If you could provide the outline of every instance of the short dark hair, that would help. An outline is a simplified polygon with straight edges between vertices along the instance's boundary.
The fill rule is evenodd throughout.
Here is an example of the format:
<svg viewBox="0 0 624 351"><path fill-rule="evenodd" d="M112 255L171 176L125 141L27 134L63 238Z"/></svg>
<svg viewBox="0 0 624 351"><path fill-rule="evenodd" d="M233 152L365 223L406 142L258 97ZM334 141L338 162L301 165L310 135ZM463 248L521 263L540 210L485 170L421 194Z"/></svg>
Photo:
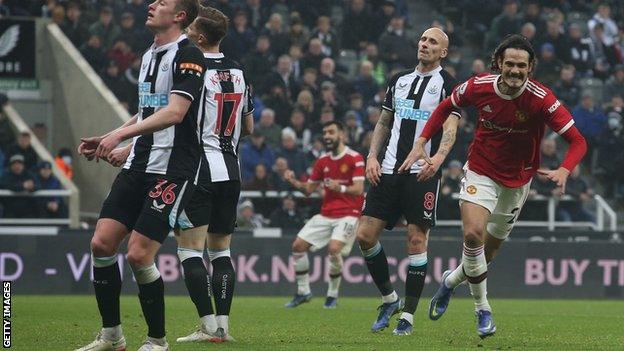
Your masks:
<svg viewBox="0 0 624 351"><path fill-rule="evenodd" d="M229 20L225 14L215 8L206 6L202 6L199 11L199 15L195 21L197 30L206 37L209 46L218 45L222 39L227 35L228 25Z"/></svg>
<svg viewBox="0 0 624 351"><path fill-rule="evenodd" d="M525 37L521 35L517 34L513 34L505 37L495 50L492 56L491 63L491 69L494 71L501 71L501 67L499 67L499 60L503 59L505 51L510 48L526 51L529 55L529 63L533 68L534 72L536 64L535 52L532 45L529 40Z"/></svg>
<svg viewBox="0 0 624 351"><path fill-rule="evenodd" d="M197 18L199 11L200 5L198 0L177 0L176 10L186 12L186 18L181 24L182 29L186 28Z"/></svg>
<svg viewBox="0 0 624 351"><path fill-rule="evenodd" d="M337 128L341 131L345 130L344 129L344 125L342 122L335 120L331 120L333 121L324 122L322 126L324 130L324 128L332 125L336 125Z"/></svg>

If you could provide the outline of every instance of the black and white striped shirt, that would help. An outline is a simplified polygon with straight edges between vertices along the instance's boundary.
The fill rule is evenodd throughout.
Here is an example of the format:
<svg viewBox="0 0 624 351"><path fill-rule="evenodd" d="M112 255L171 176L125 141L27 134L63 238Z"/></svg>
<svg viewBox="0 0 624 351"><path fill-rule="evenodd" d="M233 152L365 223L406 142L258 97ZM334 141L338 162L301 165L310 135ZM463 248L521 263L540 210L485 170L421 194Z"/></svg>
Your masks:
<svg viewBox="0 0 624 351"><path fill-rule="evenodd" d="M132 150L124 166L127 169L150 173L187 178L195 178L199 165L201 153L197 124L197 114L200 102L205 64L202 53L198 48L191 44L185 35L181 35L176 41L157 47L152 46L142 55L142 60L138 86L139 101L138 124L150 117L157 111L168 105L170 94L177 94L190 99L192 103L182 122L159 131L149 134L134 137Z"/></svg>
<svg viewBox="0 0 624 351"><path fill-rule="evenodd" d="M233 180L240 180L240 168L238 154L238 149L242 127L242 117L253 113L253 103L249 83L240 64L226 57L221 53L204 53L206 61L206 73L204 79L204 90L199 120L204 154L208 167L203 169L200 175L200 181L219 182Z"/></svg>
<svg viewBox="0 0 624 351"><path fill-rule="evenodd" d="M413 147L415 141L421 133L428 119L442 100L452 93L456 80L446 71L441 66L427 73L421 73L416 69L400 72L393 76L389 82L382 108L393 113L393 118L391 134L381 161L381 171L385 174L392 174L396 173ZM431 157L436 153L441 140L442 133L441 131L426 144L425 149ZM421 167L415 162L409 173L420 173ZM453 111L457 116L461 116L458 111Z"/></svg>

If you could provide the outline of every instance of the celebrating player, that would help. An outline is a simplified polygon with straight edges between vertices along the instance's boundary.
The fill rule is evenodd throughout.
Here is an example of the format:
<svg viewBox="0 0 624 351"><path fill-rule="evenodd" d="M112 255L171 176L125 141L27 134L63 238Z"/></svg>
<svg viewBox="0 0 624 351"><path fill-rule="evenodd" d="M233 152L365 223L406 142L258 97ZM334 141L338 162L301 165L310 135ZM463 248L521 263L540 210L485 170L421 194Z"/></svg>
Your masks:
<svg viewBox="0 0 624 351"><path fill-rule="evenodd" d="M251 133L253 128L253 103L249 85L241 65L223 56L218 46L227 33L227 17L215 8L201 8L199 17L189 26L188 36L203 51L206 62L206 73L204 81L204 95L198 121L200 126L203 149L203 159L197 188L190 201L181 214L178 221L181 231L176 231L178 243L178 256L183 267L186 286L200 318L200 328L186 337L177 338L177 342L220 342L233 340L229 335L229 316L234 290L235 274L230 255L231 235L235 227L240 188L240 167L237 151L240 138ZM208 274L202 258L207 238L208 252L212 267L211 284L208 283ZM212 288L216 309L216 318L208 289L209 284Z"/></svg>
<svg viewBox="0 0 624 351"><path fill-rule="evenodd" d="M366 167L366 176L373 186L367 195L365 208L356 230L359 243L369 271L382 296L382 303L378 317L371 329L376 332L388 327L390 317L401 309L401 302L391 283L386 255L378 239L381 231L385 228L392 229L401 215L407 219L409 264L405 286L405 305L398 324L393 333L397 335L411 334L414 314L424 285L427 269L427 243L429 230L435 224L439 182L439 168L454 143L460 112L448 111L451 116L444 125L444 133L437 133L432 142L425 144L426 152L432 155L433 164L417 164L404 162L431 113L443 98L450 94L455 84L455 79L439 65L448 52L448 36L438 28L429 28L420 37L418 55L419 62L416 68L396 74L389 82L381 116L375 128ZM379 154L385 143L387 148L384 155ZM433 178L426 181L416 181L424 178ZM382 160L381 165L378 160L379 155Z"/></svg>
<svg viewBox="0 0 624 351"><path fill-rule="evenodd" d="M462 264L453 271L444 272L440 286L430 303L429 315L432 320L438 320L447 309L452 292L463 280L468 280L471 293L474 298L477 317L477 334L483 338L495 333L496 329L492 316L491 308L486 297L487 266L511 231L529 194L530 182L537 171L557 184L562 194L570 171L580 162L586 150L586 142L574 125L572 117L551 91L530 77L535 67L535 53L529 41L521 35L511 35L504 39L494 52L492 58L492 69L502 73L498 75L485 74L470 79L455 89L450 98L445 99L432 115L406 162L411 163L422 157L431 162L423 151L423 146L438 130L452 109L475 106L479 112L475 137L470 147L460 194L460 205L464 236ZM546 125L562 136L570 145L562 165L556 170L538 170L540 163L540 144Z"/></svg>
<svg viewBox="0 0 624 351"><path fill-rule="evenodd" d="M284 306L291 309L311 300L312 296L309 281L309 261L307 252L321 249L328 245L329 271L329 284L324 308L335 308L342 274L343 258L349 254L355 240L354 228L360 214L363 203L364 177L364 160L360 154L346 146L344 142L345 138L343 124L337 121L328 121L323 126L323 139L327 153L319 157L315 163L309 180L305 183L297 181L292 170L286 171L285 178L292 186L308 195L314 192L322 182L325 190L320 214L313 216L304 226L299 233L292 246L297 284L298 288L295 297Z"/></svg>
<svg viewBox="0 0 624 351"><path fill-rule="evenodd" d="M189 199L200 163L201 154L198 141L196 117L200 101L205 64L201 51L190 43L183 31L197 16L199 5L197 0L163 0L150 3L146 26L155 33L154 42L143 56L139 79L139 113L121 127L101 137L83 139L78 151L90 159L96 157L105 159L114 164L119 161L119 149L111 152L122 140L133 138L131 152L122 170L117 176L103 205L91 244L95 293L104 326L94 342L78 350L86 351L125 350L126 344L120 321L119 298L121 287L121 276L117 262L117 255L120 244L129 235L127 258L139 288L139 299L148 328L148 338L138 350L169 350L165 337L164 292L163 281L154 263L155 255L176 221L179 213Z"/></svg>

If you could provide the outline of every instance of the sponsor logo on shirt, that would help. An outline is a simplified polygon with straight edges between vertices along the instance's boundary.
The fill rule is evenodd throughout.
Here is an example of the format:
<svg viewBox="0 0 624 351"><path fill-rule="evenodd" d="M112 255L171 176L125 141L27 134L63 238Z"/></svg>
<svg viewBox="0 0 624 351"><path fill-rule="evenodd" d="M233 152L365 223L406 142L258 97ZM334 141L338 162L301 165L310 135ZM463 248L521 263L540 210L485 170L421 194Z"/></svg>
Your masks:
<svg viewBox="0 0 624 351"><path fill-rule="evenodd" d="M552 114L553 112L557 110L557 108L561 106L561 104L559 100L556 100L555 103L548 108L548 112Z"/></svg>
<svg viewBox="0 0 624 351"><path fill-rule="evenodd" d="M419 109L413 109L414 101L410 99L395 98L395 117L398 117L402 119L419 120L428 120L432 112L430 111Z"/></svg>
<svg viewBox="0 0 624 351"><path fill-rule="evenodd" d="M167 106L169 101L168 102L169 95L165 93L151 93L151 83L149 82L138 83L139 108L152 107L160 107Z"/></svg>
<svg viewBox="0 0 624 351"><path fill-rule="evenodd" d="M203 72L203 67L200 65L194 63L190 63L186 62L187 63L181 63L180 65L180 69L182 74L194 74L200 77Z"/></svg>
<svg viewBox="0 0 624 351"><path fill-rule="evenodd" d="M511 133L527 133L529 129L516 129L509 127L501 126L489 120L481 119L480 118L481 123L485 128L496 131L500 132Z"/></svg>

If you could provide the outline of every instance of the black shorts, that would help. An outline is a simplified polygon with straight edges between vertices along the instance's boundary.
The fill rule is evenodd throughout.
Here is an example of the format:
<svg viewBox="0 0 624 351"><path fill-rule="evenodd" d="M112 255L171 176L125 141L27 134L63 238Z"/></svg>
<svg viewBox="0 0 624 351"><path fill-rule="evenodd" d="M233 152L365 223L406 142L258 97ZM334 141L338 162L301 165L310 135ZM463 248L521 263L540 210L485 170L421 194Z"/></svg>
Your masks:
<svg viewBox="0 0 624 351"><path fill-rule="evenodd" d="M123 169L117 176L106 199L103 203L99 218L108 218L113 219L125 225L129 230L134 230L160 243L164 242L170 231L174 226L181 211L189 201L195 187L192 182L184 178L170 177L163 175L141 172Z"/></svg>
<svg viewBox="0 0 624 351"><path fill-rule="evenodd" d="M199 183L191 199L178 218L178 226L182 229L194 228L208 225L208 232L218 234L232 234L236 226L237 206L241 189L241 183L237 180L230 180L232 181L212 182L205 181Z"/></svg>
<svg viewBox="0 0 624 351"><path fill-rule="evenodd" d="M417 181L417 174L382 174L379 184L376 186L372 186L366 196L365 205L362 215L378 218L387 222L386 229L392 229L395 225L398 219L403 215L409 224L415 224L420 226L431 227L435 226L438 193L439 187L439 179L435 178L422 182Z"/></svg>

